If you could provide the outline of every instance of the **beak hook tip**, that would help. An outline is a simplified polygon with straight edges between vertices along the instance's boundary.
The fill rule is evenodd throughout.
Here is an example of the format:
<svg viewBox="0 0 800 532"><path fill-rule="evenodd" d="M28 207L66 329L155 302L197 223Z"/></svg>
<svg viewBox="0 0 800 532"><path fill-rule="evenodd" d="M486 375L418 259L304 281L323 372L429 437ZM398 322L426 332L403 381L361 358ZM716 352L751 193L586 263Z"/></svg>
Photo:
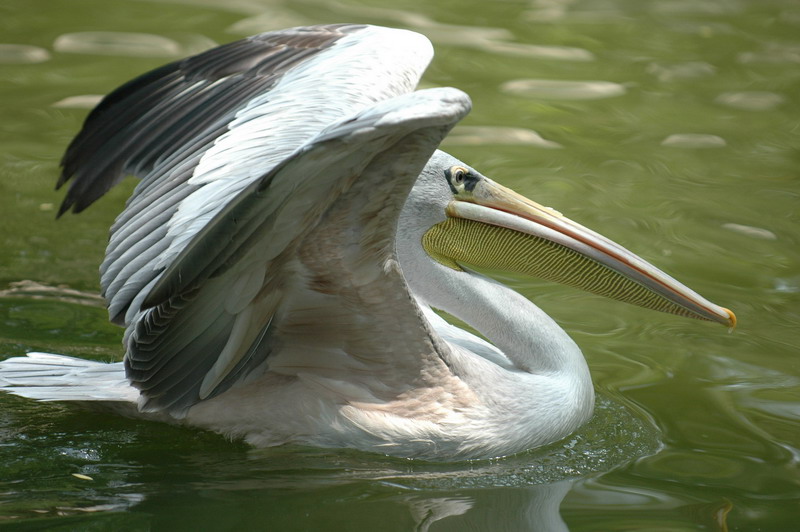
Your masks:
<svg viewBox="0 0 800 532"><path fill-rule="evenodd" d="M728 315L728 331L732 333L735 329L737 325L737 319L735 315L731 310L724 307L722 308Z"/></svg>

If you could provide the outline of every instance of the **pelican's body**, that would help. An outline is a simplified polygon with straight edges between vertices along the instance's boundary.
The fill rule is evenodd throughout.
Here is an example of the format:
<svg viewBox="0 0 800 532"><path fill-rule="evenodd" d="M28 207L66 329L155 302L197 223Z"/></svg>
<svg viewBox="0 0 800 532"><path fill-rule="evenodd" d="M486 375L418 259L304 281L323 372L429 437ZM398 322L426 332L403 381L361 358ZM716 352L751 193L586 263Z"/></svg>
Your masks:
<svg viewBox="0 0 800 532"><path fill-rule="evenodd" d="M616 244L499 185L437 148L444 136L470 109L469 97L454 88L413 91L433 53L429 41L416 33L368 26L338 25L294 29L259 35L168 65L130 82L108 96L91 115L65 156L61 183L74 178L61 210L82 210L130 172L143 179L113 227L100 278L112 321L126 326L124 363L108 365L39 352L0 362L0 388L35 399L93 402L140 416L203 427L262 446L296 443L329 447L349 447L395 455L433 459L485 458L510 454L563 438L591 416L594 398L589 370L579 348L551 318L514 290L462 267L466 263L542 276L647 307L729 324L735 318ZM431 309L446 311L476 328L488 341L448 324Z"/></svg>

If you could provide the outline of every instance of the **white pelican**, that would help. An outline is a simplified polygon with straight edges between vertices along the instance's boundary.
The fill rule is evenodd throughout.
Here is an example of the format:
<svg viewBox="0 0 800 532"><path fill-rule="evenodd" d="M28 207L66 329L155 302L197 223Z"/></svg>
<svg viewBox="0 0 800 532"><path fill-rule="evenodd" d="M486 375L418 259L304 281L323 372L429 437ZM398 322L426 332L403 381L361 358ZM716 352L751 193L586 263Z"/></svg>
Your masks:
<svg viewBox="0 0 800 532"><path fill-rule="evenodd" d="M60 185L72 181L60 211L81 211L129 173L142 179L112 228L100 279L112 321L125 327L125 361L111 365L39 352L7 360L0 366L0 383L5 391L41 400L66 400L103 405L135 415L205 428L261 446L295 443L327 447L348 447L398 456L445 460L504 456L564 438L590 417L595 399L590 374L579 348L551 318L517 292L463 266L469 264L544 277L650 308L734 326L734 313L710 302L615 243L494 182L437 148L450 129L471 110L468 95L452 87L413 91L432 56L431 42L414 32L361 25L325 25L265 33L219 47L146 73L112 92L92 112L65 154ZM447 323L431 309L443 310L474 327L487 341Z"/></svg>

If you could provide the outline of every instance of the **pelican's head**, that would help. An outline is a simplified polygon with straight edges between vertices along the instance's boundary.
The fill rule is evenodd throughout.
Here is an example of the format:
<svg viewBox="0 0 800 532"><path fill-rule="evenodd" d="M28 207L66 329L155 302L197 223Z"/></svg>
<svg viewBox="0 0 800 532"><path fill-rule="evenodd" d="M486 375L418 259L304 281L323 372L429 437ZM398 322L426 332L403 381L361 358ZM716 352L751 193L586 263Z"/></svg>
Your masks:
<svg viewBox="0 0 800 532"><path fill-rule="evenodd" d="M567 218L553 208L545 207L498 184L446 153L437 151L427 164L407 201L400 221L410 226L405 228L407 233L417 233L428 256L452 270L462 271L462 264L529 275L563 283L601 295L652 309L715 322L734 328L736 319L732 311L712 303L620 245Z"/></svg>

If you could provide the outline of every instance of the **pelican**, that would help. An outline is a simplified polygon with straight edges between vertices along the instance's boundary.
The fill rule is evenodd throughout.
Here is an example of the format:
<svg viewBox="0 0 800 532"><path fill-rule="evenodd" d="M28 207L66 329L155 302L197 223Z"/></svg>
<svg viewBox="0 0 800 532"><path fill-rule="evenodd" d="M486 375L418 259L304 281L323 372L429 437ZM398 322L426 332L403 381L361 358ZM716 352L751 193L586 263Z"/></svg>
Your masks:
<svg viewBox="0 0 800 532"><path fill-rule="evenodd" d="M468 95L452 87L414 90L434 52L427 38L411 31L341 23L261 33L158 68L119 87L99 103L65 153L59 186L71 182L59 213L82 211L128 174L141 180L112 227L100 278L111 321L124 327L124 362L108 364L46 353L8 359L0 364L0 385L4 391L39 400L65 400L114 409L125 414L208 429L259 446L294 444L365 451L433 460L476 459L508 455L556 441L576 430L592 414L595 391L581 350L552 319L525 297L475 270L485 268L545 278L652 309L734 326L734 313L707 300L616 243L492 181L477 170L438 149L441 140L472 108ZM458 317L481 334L477 336L445 321L434 309Z"/></svg>

